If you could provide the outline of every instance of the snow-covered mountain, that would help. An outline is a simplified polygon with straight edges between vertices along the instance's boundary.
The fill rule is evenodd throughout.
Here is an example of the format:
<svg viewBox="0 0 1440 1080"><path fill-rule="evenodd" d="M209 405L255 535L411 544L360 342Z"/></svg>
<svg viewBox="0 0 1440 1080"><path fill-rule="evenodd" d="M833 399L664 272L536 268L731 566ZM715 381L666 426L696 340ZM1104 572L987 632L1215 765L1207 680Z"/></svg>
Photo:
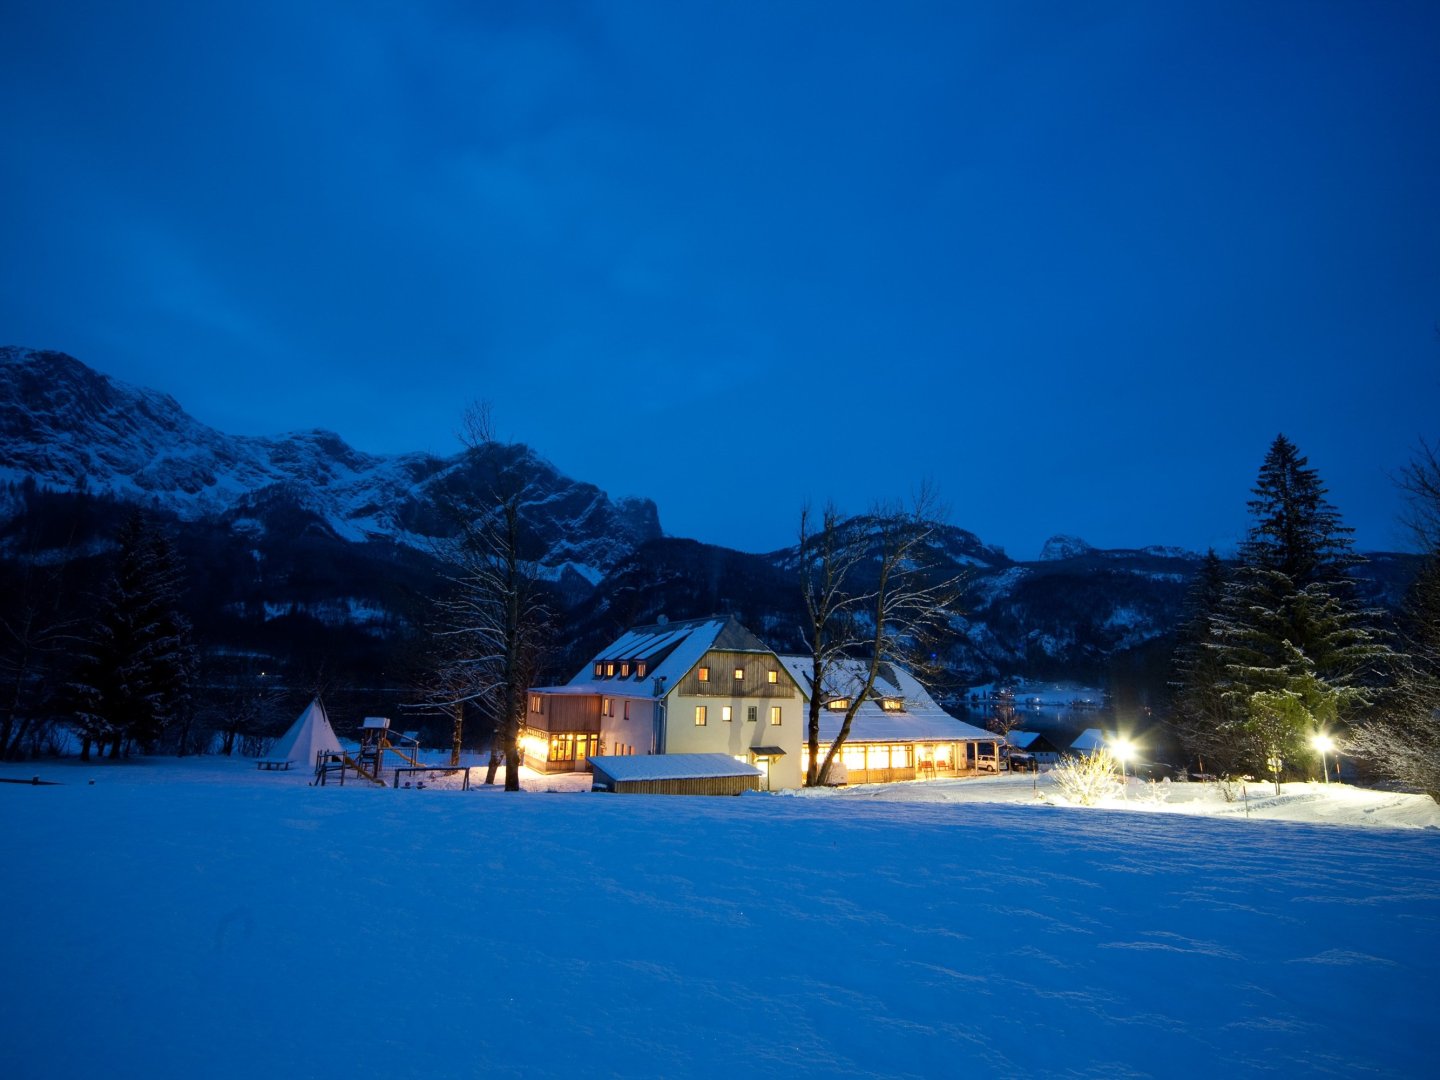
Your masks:
<svg viewBox="0 0 1440 1080"><path fill-rule="evenodd" d="M194 419L169 395L112 380L64 353L0 346L0 482L30 479L44 488L89 490L168 511L183 521L222 520L235 530L262 533L268 526L264 510L279 501L308 512L340 540L359 542L383 538L425 551L450 525L433 511L435 493L480 485L497 469L521 469L527 480L527 520L545 543L545 572L557 580L576 575L593 584L641 543L661 535L655 503L644 499L613 500L597 487L562 477L552 465L526 447L493 445L476 454L440 458L426 454L370 455L352 448L333 432L315 430L270 437L229 436Z"/></svg>

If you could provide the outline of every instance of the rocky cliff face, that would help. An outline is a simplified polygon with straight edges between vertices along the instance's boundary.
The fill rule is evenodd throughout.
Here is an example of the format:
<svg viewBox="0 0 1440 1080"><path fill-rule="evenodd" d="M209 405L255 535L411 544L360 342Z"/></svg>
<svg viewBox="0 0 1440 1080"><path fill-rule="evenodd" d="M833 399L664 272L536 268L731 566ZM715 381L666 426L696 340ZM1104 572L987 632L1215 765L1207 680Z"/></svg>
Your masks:
<svg viewBox="0 0 1440 1080"><path fill-rule="evenodd" d="M193 419L170 396L117 383L63 353L0 347L0 481L25 481L60 490L79 489L146 504L186 521L220 520L259 539L293 509L301 509L341 541L387 540L424 551L454 528L437 508L437 497L485 490L502 469L523 479L527 520L544 547L541 562L548 577L595 583L638 545L661 535L657 509L650 500L612 500L599 488L564 477L528 447L493 444L445 459L422 454L378 456L357 451L332 432L315 430L268 438L229 436Z"/></svg>

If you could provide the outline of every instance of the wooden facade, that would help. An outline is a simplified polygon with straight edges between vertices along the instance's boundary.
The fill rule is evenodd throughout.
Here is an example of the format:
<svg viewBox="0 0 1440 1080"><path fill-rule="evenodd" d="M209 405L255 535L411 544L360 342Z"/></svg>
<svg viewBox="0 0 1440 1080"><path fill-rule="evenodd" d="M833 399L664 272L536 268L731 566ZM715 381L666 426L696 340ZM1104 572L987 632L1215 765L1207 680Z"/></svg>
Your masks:
<svg viewBox="0 0 1440 1080"><path fill-rule="evenodd" d="M588 757L598 753L602 718L603 698L597 695L531 694L521 739L524 750L524 764L539 772L571 772L584 768Z"/></svg>
<svg viewBox="0 0 1440 1080"><path fill-rule="evenodd" d="M761 776L728 776L654 780L629 780L609 781L602 790L609 790L619 793L686 795L738 795L744 792L760 790Z"/></svg>
<svg viewBox="0 0 1440 1080"><path fill-rule="evenodd" d="M679 682L672 692L682 696L741 697L762 698L793 698L799 692L775 655L710 650ZM742 671L742 678L734 678L737 670ZM701 679L702 670L708 673L708 678ZM775 675L775 682L770 679L772 671Z"/></svg>

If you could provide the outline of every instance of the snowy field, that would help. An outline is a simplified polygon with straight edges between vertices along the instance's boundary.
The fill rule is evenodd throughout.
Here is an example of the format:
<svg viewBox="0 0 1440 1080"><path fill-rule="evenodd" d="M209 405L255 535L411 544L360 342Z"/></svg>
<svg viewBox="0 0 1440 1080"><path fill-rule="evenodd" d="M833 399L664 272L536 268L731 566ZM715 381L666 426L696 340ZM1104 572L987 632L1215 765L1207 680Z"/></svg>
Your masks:
<svg viewBox="0 0 1440 1080"><path fill-rule="evenodd" d="M205 760L0 768L0 777L40 775L58 786L0 785L6 923L0 1073L8 1077L781 1076L1431 1076L1440 942L1440 820L1429 800L1335 787L1250 788L1249 813L1202 785L1177 785L1164 805L1143 804L1134 784L1128 809L1079 810L1037 803L1029 777L868 788L827 795L694 798L306 786L303 775L257 773L250 762ZM573 781L533 780L532 788L576 786Z"/></svg>

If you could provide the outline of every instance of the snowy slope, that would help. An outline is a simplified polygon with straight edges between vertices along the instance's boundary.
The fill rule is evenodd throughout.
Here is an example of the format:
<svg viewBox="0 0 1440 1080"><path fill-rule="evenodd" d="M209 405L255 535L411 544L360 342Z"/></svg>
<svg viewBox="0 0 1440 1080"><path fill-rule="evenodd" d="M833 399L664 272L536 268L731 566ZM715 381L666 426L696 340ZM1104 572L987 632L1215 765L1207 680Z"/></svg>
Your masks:
<svg viewBox="0 0 1440 1080"><path fill-rule="evenodd" d="M1434 960L1440 953L1440 833L991 805L913 805L839 798L696 798L310 788L292 776L258 774L245 762L210 762L153 771L143 766L58 770L63 787L0 786L9 923L0 996L7 1019L5 1072L19 1077L249 1077L260 1071L315 1077L460 1076L1410 1076L1431 1075Z"/></svg>

